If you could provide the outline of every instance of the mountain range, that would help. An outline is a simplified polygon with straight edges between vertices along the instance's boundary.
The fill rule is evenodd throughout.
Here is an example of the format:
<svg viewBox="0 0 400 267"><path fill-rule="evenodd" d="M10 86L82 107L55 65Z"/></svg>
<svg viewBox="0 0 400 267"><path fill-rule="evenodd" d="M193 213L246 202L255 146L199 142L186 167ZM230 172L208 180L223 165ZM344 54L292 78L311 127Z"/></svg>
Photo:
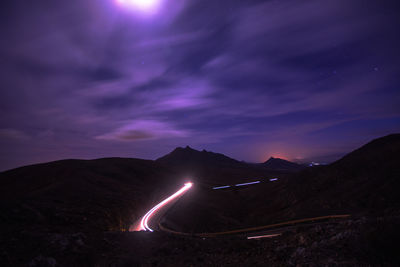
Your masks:
<svg viewBox="0 0 400 267"><path fill-rule="evenodd" d="M231 158L225 155L220 153L216 153L204 150L200 151L194 149L188 146L184 147L179 147L173 150L173 151L166 155L157 159L156 161L168 164L177 165L182 165L195 166L202 165L204 166L209 165L217 167L246 167L253 166L263 167L268 169L273 170L296 171L304 168L304 166L299 164L288 161L283 159L277 158L272 157L265 162L259 164L247 163L243 161L239 161Z"/></svg>

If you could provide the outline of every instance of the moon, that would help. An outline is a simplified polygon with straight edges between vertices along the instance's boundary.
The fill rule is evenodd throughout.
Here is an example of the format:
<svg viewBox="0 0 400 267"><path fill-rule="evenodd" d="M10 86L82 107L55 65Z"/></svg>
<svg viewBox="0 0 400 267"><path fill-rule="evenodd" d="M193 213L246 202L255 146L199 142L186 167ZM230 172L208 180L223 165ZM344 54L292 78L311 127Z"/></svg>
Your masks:
<svg viewBox="0 0 400 267"><path fill-rule="evenodd" d="M145 13L153 13L156 11L160 4L161 0L117 0L117 2L121 5L125 6L128 8L132 8Z"/></svg>

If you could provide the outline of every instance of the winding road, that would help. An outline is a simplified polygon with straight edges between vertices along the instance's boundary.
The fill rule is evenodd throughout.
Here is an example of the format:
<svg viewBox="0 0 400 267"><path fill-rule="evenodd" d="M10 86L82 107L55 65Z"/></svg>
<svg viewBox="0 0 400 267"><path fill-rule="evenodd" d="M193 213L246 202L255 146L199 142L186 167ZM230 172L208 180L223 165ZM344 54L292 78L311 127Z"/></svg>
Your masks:
<svg viewBox="0 0 400 267"><path fill-rule="evenodd" d="M135 224L128 231L148 231L152 232L156 229L162 231L180 235L188 235L200 237L214 237L223 235L246 234L250 233L252 234L246 238L251 239L267 238L279 236L282 232L296 227L300 224L317 224L332 219L339 219L348 218L350 214L338 215L333 215L316 217L294 220L273 224L255 227L220 232L191 234L172 230L165 227L160 223L160 217L164 214L167 209L193 186L192 182L188 182L176 192L156 205L151 209ZM153 226L151 226L150 220L155 219L155 216L159 218L153 222Z"/></svg>

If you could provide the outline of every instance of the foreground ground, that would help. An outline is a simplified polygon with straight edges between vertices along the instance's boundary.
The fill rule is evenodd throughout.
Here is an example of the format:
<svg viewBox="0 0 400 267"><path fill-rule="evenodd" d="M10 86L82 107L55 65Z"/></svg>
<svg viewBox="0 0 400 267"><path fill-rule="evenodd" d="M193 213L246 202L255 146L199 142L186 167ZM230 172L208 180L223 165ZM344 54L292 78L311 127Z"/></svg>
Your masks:
<svg viewBox="0 0 400 267"><path fill-rule="evenodd" d="M400 259L397 249L400 239L400 215L394 215L376 218L368 217L352 218L318 225L304 226L285 232L280 237L255 240L247 240L246 235L214 238L202 238L178 236L157 232L153 233L145 232L107 232L100 234L89 235L80 232L67 234L22 232L17 235L13 234L10 243L1 243L1 252L2 266L263 266L267 265L272 266L398 266ZM15 254L10 248L17 249L19 254Z"/></svg>

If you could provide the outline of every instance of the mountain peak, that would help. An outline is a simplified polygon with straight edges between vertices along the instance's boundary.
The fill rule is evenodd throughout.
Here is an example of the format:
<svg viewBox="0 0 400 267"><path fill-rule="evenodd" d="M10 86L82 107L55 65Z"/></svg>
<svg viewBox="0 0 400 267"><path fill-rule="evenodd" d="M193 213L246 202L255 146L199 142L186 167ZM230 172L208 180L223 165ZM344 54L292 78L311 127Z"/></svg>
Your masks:
<svg viewBox="0 0 400 267"><path fill-rule="evenodd" d="M198 151L192 148L188 145L184 147L177 147L170 153L173 153L179 151Z"/></svg>
<svg viewBox="0 0 400 267"><path fill-rule="evenodd" d="M266 167L272 169L278 169L282 170L295 171L300 170L304 168L304 166L298 164L290 161L279 158L275 158L271 156L268 160L263 163L262 164Z"/></svg>
<svg viewBox="0 0 400 267"><path fill-rule="evenodd" d="M209 152L204 149L201 151L194 149L189 146L184 147L178 147L168 154L164 156L157 159L157 161L173 164L206 164L206 165L210 164L214 165L215 164L235 164L240 163L236 160L219 153Z"/></svg>
<svg viewBox="0 0 400 267"><path fill-rule="evenodd" d="M284 159L278 158L274 158L276 157L271 156L268 160L263 163L273 162L276 161L274 162L282 161L287 162L291 162Z"/></svg>

